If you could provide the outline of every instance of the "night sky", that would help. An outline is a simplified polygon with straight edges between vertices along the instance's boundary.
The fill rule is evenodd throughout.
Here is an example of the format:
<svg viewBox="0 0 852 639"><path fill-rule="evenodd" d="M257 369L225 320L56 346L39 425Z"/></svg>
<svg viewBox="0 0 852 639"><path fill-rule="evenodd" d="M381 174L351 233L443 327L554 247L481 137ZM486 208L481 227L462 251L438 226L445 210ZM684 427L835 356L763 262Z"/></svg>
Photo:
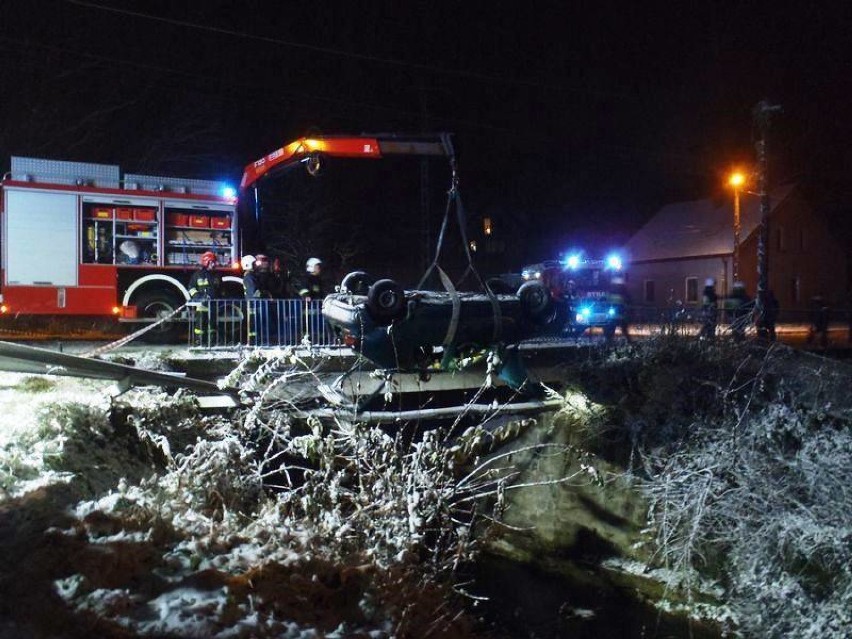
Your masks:
<svg viewBox="0 0 852 639"><path fill-rule="evenodd" d="M10 154L120 164L125 171L237 180L244 165L288 141L313 130L328 133L448 131L455 133L464 202L472 218L487 216L514 242L506 261L546 259L568 245L618 246L660 206L671 200L723 195L722 179L729 167L754 162L751 108L766 97L785 109L773 122L772 181L801 180L838 199L852 191L852 9L849 2L789 3L465 2L119 2L115 0L6 0L0 22L0 163L7 171ZM430 226L421 224L417 194L404 203L418 232L438 225L447 178L443 166L430 171L430 187L436 194ZM390 192L386 169L371 186L358 170L364 197ZM357 218L390 234L386 224L396 209L372 219L360 209ZM410 163L404 182L419 186L419 166Z"/></svg>

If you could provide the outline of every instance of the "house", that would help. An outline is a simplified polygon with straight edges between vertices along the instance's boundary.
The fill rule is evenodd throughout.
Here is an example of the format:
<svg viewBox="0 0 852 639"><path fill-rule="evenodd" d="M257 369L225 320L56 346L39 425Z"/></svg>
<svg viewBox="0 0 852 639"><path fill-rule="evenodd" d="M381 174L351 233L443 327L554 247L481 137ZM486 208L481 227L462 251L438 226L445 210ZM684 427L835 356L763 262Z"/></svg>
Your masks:
<svg viewBox="0 0 852 639"><path fill-rule="evenodd" d="M674 203L664 206L627 242L626 251L630 264L628 286L636 304L651 307L665 307L679 300L689 307L700 306L702 289L707 278L715 278L717 294L726 295L731 291L734 281L733 265L734 249L734 199L732 195L721 202L709 199ZM769 287L777 297L783 314L789 319L803 318L812 297L820 295L832 305L842 306L848 303L850 246L842 234L835 231L827 218L802 196L800 187L785 185L774 190L770 197L768 260ZM740 196L741 227L739 249L738 279L743 282L749 295L753 297L757 287L757 251L760 217L760 203L757 194L742 192Z"/></svg>

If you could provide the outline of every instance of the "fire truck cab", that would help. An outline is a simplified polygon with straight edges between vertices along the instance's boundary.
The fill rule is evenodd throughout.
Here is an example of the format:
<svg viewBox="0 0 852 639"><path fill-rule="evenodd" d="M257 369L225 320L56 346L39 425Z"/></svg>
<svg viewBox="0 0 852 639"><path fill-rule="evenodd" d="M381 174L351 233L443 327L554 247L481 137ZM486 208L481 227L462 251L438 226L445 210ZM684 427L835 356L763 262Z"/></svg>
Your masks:
<svg viewBox="0 0 852 639"><path fill-rule="evenodd" d="M600 327L606 336L611 336L624 317L627 310L622 303L614 303L614 288L624 284L624 265L620 257L613 254L604 259L589 259L573 253L561 261L552 260L523 267L522 276L525 281L539 280L544 284L555 303L567 305L565 333L574 336L582 335L589 328Z"/></svg>
<svg viewBox="0 0 852 639"><path fill-rule="evenodd" d="M238 226L235 191L213 181L130 174L121 175L120 166L19 157L12 157L10 171L0 183L0 309L5 315L71 315L112 316L124 321L150 322L180 306L189 298L187 284L204 251L215 252L227 286L240 285L239 271L233 269L238 249Z"/></svg>

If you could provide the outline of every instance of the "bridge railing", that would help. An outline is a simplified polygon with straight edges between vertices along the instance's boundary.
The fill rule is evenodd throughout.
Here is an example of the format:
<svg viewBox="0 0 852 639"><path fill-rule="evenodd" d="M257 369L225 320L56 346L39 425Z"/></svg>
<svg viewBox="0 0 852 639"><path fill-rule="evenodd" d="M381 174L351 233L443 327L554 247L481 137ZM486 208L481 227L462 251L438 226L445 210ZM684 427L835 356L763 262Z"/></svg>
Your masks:
<svg viewBox="0 0 852 639"><path fill-rule="evenodd" d="M190 345L208 348L240 346L294 346L308 343L313 346L332 346L337 344L337 338L322 316L322 300L306 302L300 299L262 299L258 300L218 299L207 302L191 303L189 307L189 318L188 336Z"/></svg>

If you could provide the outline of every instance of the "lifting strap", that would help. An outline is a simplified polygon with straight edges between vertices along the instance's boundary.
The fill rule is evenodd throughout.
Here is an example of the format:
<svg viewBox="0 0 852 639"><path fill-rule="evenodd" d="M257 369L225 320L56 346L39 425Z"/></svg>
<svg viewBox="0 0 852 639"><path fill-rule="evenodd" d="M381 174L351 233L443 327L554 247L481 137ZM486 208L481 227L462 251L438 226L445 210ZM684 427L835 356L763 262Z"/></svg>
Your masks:
<svg viewBox="0 0 852 639"><path fill-rule="evenodd" d="M455 339L460 311L461 301L458 294L458 287L462 284L469 274L473 273L481 289L487 296L491 304L494 320L494 329L492 338L494 342L499 341L502 335L502 315L498 300L490 289L484 282L474 264L466 232L466 218L458 188L458 176L455 156L451 155L450 159L451 173L451 184L448 194L447 203L438 238L435 257L419 281L417 288L422 289L433 270L437 269L441 282L445 289L450 295L453 305L453 315L443 344L445 348L451 345ZM467 268L461 277L454 286L445 272L438 264L442 251L446 232L449 222L450 214L455 204L456 219L467 261Z"/></svg>

